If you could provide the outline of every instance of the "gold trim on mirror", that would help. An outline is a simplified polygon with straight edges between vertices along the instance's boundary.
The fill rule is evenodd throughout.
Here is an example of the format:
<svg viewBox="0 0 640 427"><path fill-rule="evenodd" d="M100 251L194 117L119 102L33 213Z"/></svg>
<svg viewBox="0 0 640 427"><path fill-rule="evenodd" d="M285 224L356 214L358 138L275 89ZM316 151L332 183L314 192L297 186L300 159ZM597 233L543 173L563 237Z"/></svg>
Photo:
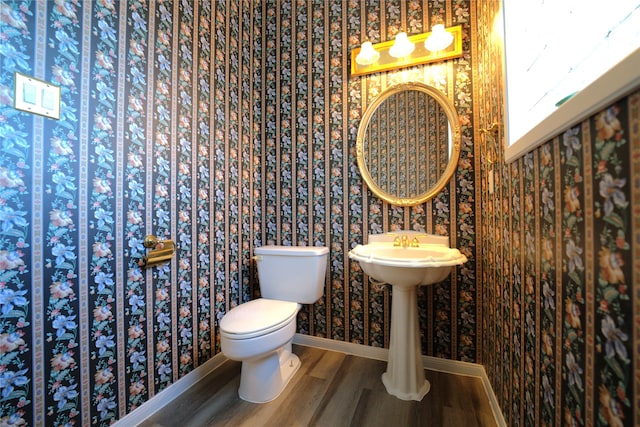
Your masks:
<svg viewBox="0 0 640 427"><path fill-rule="evenodd" d="M386 202L398 206L414 206L425 202L433 198L444 188L456 169L460 152L461 131L458 115L452 103L441 91L423 83L411 82L393 85L387 88L367 107L359 127L356 141L357 163L364 181L371 191ZM417 116L418 109L403 109L384 115L382 119L375 117L376 113L387 108L383 103L396 94L407 93L416 91L426 94L428 102L434 104L436 109L444 111L448 123L431 125L407 125L408 119ZM402 132L405 127L414 128L430 128L417 132L425 137L424 146L408 141L407 134ZM367 150L367 132L370 124L376 135L387 145L383 146L378 142ZM380 121L391 121L395 117L394 128L381 132L377 131ZM439 135L446 139L445 143L436 138L439 145L429 141L433 135ZM396 161L389 167L388 158L392 158ZM449 155L445 166L444 153ZM401 139L405 142L404 146L397 144ZM436 159L430 163L425 157ZM426 188L418 188L424 184ZM427 108L427 115L431 114ZM415 158L408 157L415 154ZM426 121L431 120L425 116Z"/></svg>

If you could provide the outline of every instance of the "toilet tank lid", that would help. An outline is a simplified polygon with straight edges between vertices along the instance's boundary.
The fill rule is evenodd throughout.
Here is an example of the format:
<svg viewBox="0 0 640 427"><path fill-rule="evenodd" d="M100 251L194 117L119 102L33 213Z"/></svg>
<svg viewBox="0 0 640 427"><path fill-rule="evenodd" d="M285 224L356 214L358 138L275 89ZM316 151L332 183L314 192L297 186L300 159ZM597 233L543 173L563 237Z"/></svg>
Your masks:
<svg viewBox="0 0 640 427"><path fill-rule="evenodd" d="M326 254L329 252L328 248L323 246L289 246L269 245L260 247L256 247L253 252L257 255L271 255L294 256L316 256Z"/></svg>

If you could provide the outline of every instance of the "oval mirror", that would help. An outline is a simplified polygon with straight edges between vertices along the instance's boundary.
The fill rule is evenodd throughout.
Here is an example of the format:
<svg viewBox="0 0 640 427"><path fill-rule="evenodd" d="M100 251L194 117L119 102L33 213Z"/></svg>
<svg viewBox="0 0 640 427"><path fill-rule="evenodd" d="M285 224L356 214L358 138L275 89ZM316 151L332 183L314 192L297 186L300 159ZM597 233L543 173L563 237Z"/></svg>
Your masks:
<svg viewBox="0 0 640 427"><path fill-rule="evenodd" d="M447 184L457 166L460 150L460 128L458 116L453 105L446 96L436 89L423 83L412 82L390 86L377 97L366 110L358 130L356 145L358 166L367 185L375 195L392 204L400 206L413 206L430 200Z"/></svg>

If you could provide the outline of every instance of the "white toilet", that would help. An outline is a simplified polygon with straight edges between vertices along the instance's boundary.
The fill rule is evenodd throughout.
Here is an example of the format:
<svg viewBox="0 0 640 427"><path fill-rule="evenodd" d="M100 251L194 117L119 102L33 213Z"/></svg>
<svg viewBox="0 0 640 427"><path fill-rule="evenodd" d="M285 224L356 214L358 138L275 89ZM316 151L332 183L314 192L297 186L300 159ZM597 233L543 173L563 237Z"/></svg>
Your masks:
<svg viewBox="0 0 640 427"><path fill-rule="evenodd" d="M299 359L291 350L293 338L296 332L296 316L302 304L311 304L317 301L324 293L326 269L329 249L325 247L279 246L265 246L254 249L262 298L250 301L233 308L220 320L221 352L230 359L242 361L239 395L243 400L255 403L265 403L277 398L301 365Z"/></svg>

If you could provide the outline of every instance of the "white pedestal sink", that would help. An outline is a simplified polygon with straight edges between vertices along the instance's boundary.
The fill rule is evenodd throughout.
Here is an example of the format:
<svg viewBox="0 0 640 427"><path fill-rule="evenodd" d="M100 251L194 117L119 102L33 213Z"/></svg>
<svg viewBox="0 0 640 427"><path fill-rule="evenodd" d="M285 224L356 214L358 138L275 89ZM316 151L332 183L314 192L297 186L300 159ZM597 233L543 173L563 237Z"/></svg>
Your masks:
<svg viewBox="0 0 640 427"><path fill-rule="evenodd" d="M359 262L364 272L376 281L392 285L391 331L387 371L381 376L387 392L403 400L420 400L430 391L430 383L425 379L422 361L418 319L417 286L437 283L445 279L453 266L463 264L468 259L456 249L448 247L444 238L409 231L370 236L370 243L366 245L358 245L349 252L349 257Z"/></svg>

